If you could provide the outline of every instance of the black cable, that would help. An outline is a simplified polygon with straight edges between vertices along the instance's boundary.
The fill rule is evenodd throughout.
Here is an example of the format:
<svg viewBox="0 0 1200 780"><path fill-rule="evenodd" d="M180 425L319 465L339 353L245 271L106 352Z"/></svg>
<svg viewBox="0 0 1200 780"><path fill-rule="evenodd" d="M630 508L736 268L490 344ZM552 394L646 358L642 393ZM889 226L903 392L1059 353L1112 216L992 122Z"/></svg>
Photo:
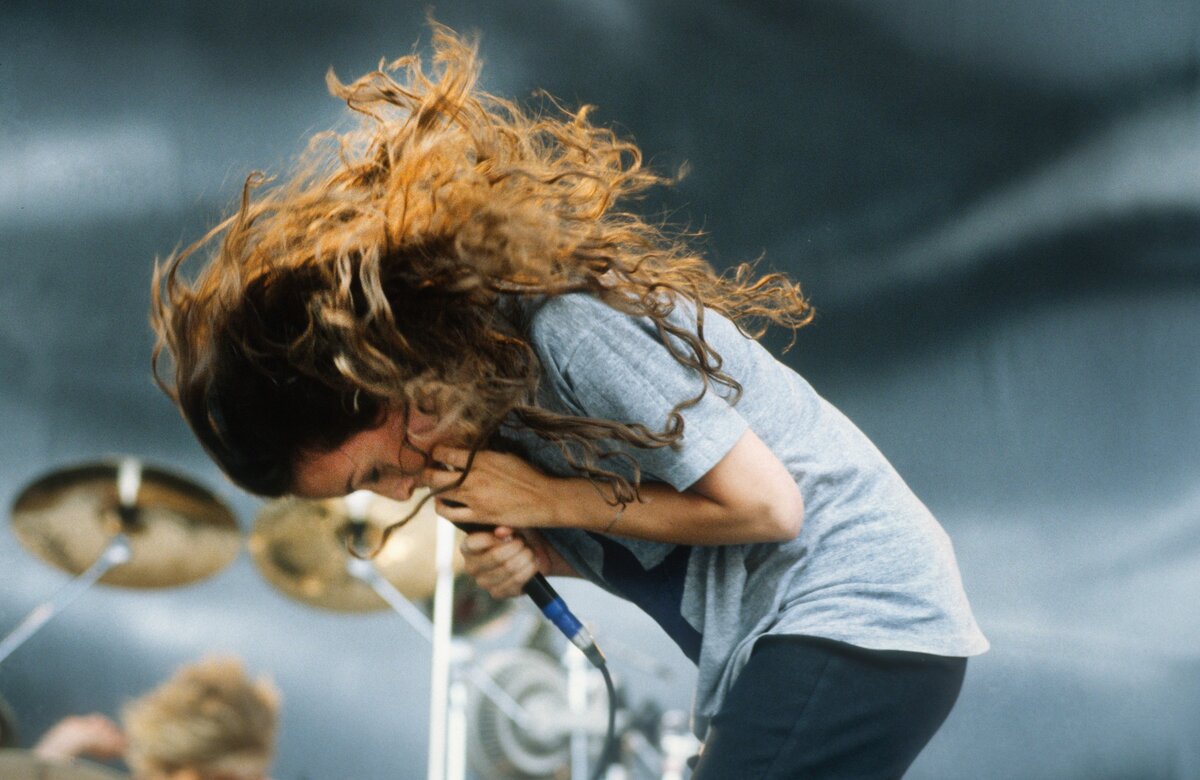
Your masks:
<svg viewBox="0 0 1200 780"><path fill-rule="evenodd" d="M597 759L597 763L590 780L600 780L608 766L615 758L617 754L617 745L615 727L617 700L615 689L611 674L605 663L597 665L603 676L607 690L608 700L608 718L607 731L603 747Z"/></svg>
<svg viewBox="0 0 1200 780"><path fill-rule="evenodd" d="M615 687L604 656L596 644L590 632L570 611L565 603L541 573L535 573L531 579L524 584L523 590L535 603L546 618L560 630L587 658L603 675L608 693L609 705L608 725L604 745L598 759L597 766L591 780L598 780L616 753L615 717L617 705ZM486 532L493 530L493 526L475 523L455 522L456 526L467 533ZM448 504L459 505L455 502L447 501Z"/></svg>

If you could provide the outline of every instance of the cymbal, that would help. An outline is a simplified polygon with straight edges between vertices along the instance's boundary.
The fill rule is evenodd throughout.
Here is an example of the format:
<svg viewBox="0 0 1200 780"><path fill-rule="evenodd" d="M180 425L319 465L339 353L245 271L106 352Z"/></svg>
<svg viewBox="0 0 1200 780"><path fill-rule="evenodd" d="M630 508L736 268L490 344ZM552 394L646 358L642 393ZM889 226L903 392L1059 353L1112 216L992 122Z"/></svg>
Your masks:
<svg viewBox="0 0 1200 780"><path fill-rule="evenodd" d="M240 548L241 533L232 511L210 491L181 476L131 457L112 462L90 463L54 471L25 487L13 504L12 527L20 543L43 561L72 574L80 574L94 563L118 532L124 532L132 550L131 559L110 569L99 581L104 584L140 588L175 586L204 579L233 562Z"/></svg>
<svg viewBox="0 0 1200 780"><path fill-rule="evenodd" d="M265 579L286 595L310 605L336 611L363 612L386 609L388 605L372 588L347 572L346 565L350 557L345 540L352 527L351 508L346 499L309 500L286 498L267 503L259 514L247 543L253 559ZM427 501L414 518L395 531L373 561L379 572L409 600L427 599L437 587L435 554L437 521L432 501ZM406 517L428 491L420 490L409 501L401 502L368 493L360 518L368 549L379 541L384 528ZM455 572L462 569L462 557L456 546L454 557Z"/></svg>
<svg viewBox="0 0 1200 780"><path fill-rule="evenodd" d="M129 775L80 759L74 759L69 762L58 762L40 758L29 751L16 749L0 749L0 777L8 780L127 780Z"/></svg>

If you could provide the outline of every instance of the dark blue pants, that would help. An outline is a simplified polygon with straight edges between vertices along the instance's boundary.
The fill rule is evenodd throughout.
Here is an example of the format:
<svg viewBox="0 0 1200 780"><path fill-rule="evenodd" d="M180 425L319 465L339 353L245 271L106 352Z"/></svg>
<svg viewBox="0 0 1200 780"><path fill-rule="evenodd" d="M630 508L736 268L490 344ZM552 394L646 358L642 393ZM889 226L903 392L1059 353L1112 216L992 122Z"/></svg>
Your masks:
<svg viewBox="0 0 1200 780"><path fill-rule="evenodd" d="M693 780L780 780L796 778L878 779L900 778L946 719L958 696L966 669L966 659L907 652L868 650L826 639L801 636L767 636L757 641L751 656L711 724L709 734L693 775Z"/></svg>

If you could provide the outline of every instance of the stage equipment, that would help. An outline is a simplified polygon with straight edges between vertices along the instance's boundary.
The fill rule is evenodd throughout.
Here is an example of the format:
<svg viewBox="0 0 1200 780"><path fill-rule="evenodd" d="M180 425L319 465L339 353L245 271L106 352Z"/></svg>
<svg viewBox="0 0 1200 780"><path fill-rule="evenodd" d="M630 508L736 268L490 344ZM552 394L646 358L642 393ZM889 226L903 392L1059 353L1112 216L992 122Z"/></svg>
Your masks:
<svg viewBox="0 0 1200 780"><path fill-rule="evenodd" d="M20 491L12 512L12 529L22 545L42 560L77 577L46 602L38 606L0 644L0 662L94 583L135 588L156 588L180 585L205 579L232 563L241 546L241 534L231 510L211 492L185 478L131 456L110 462L92 463L61 469L39 479Z"/></svg>
<svg viewBox="0 0 1200 780"><path fill-rule="evenodd" d="M537 780L564 777L569 768L572 778L587 777L586 767L593 765L591 755L605 736L606 709L600 694L604 687L602 677L573 649L566 647L562 663L543 652L528 648L516 648L497 651L485 657L481 665L484 672L520 706L526 715L523 722L515 720L488 698L477 694L470 696L467 713L469 726L468 758L472 768L480 777Z"/></svg>
<svg viewBox="0 0 1200 780"><path fill-rule="evenodd" d="M399 502L362 490L342 498L323 500L284 499L268 503L259 514L248 542L252 557L264 578L286 595L309 605L331 610L367 612L390 607L432 646L429 779L454 780L465 776L465 713L468 680L516 722L526 723L528 718L520 706L470 661L469 643L453 634L474 632L514 609L512 600L494 600L463 574L456 528L435 515L432 502L425 502L416 516L392 533L374 558L364 559L350 553L351 546L361 554L376 549L386 527L407 517L429 492L419 489L409 501Z"/></svg>
<svg viewBox="0 0 1200 780"><path fill-rule="evenodd" d="M391 607L431 644L430 741L428 779L453 780L465 777L468 722L468 699L474 689L477 701L487 701L487 713L498 713L512 733L555 742L555 749L568 750L574 737L576 759L555 755L554 760L570 763L577 771L588 764L587 742L596 728L582 726L580 717L550 718L541 726L505 687L471 660L472 648L461 636L477 630L513 609L513 600L494 600L463 573L459 530L436 516L426 490L418 490L409 501L399 502L362 490L341 498L316 501L290 498L269 502L260 512L247 543L254 562L267 581L287 596L316 607L338 611L367 612ZM542 577L530 594L551 621L600 669L612 695L611 678L587 630L574 617ZM407 518L418 505L422 508L380 547L385 527ZM612 751L614 710L610 706L608 735L600 761ZM373 559L358 558L350 549L362 554L379 548ZM564 691L563 709L572 704ZM575 652L572 656L582 664L584 656ZM414 602L427 605L427 612L419 609Z"/></svg>
<svg viewBox="0 0 1200 780"><path fill-rule="evenodd" d="M636 712L627 713L622 730L620 763L630 777L645 777L657 780L683 780L690 772L688 762L698 754L702 743L691 733L688 714L681 710L662 710L655 704L646 701Z"/></svg>
<svg viewBox="0 0 1200 780"><path fill-rule="evenodd" d="M347 541L370 550L377 544L386 526L407 517L417 501L399 502L363 491L351 497L316 501L290 498L270 502L260 511L247 544L255 564L265 579L287 596L313 606L336 611L365 612L388 609L389 604L373 588L348 572L346 563L352 559ZM374 569L410 601L423 601L433 596L436 583L434 552L438 519L431 502L427 502L413 519L391 535L372 563ZM461 572L462 556L457 554L453 565Z"/></svg>
<svg viewBox="0 0 1200 780"><path fill-rule="evenodd" d="M616 707L615 687L604 656L596 644L590 632L574 615L542 574L536 573L524 585L523 592L529 596L543 614L601 674L609 695L607 736L595 767L594 778L599 778L617 749L615 725ZM577 728L572 738L570 751L573 780L584 780L589 757L588 740L584 729ZM468 533L492 531L492 526L470 523L458 523L458 527ZM581 708L582 700L577 684L572 689L571 703ZM576 656L567 658L570 668L575 668ZM572 678L581 679L577 672Z"/></svg>
<svg viewBox="0 0 1200 780"><path fill-rule="evenodd" d="M58 762L40 758L29 751L13 749L0 749L0 778L7 780L128 780L130 776L84 760L75 759L69 762Z"/></svg>

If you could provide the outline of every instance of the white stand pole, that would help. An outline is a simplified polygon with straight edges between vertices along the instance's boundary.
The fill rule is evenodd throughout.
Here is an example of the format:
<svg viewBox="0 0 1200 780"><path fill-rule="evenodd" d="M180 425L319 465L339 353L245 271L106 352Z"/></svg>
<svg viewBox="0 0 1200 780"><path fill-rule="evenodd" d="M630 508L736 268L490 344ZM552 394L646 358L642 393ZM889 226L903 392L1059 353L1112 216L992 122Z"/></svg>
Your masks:
<svg viewBox="0 0 1200 780"><path fill-rule="evenodd" d="M437 522L436 551L435 555L437 576L433 612L429 757L428 780L447 780L446 766L447 756L447 720L451 654L454 585L453 558L455 539L455 527L440 517Z"/></svg>
<svg viewBox="0 0 1200 780"><path fill-rule="evenodd" d="M351 557L347 561L347 569L350 574L370 586L424 639L432 643L433 639L433 625L429 618L409 601L397 588L384 578L371 560Z"/></svg>
<svg viewBox="0 0 1200 780"><path fill-rule="evenodd" d="M55 616L66 608L113 567L131 559L132 550L124 533L118 533L93 564L86 570L57 591L51 599L37 606L23 619L21 623L0 642L0 663Z"/></svg>
<svg viewBox="0 0 1200 780"><path fill-rule="evenodd" d="M89 568L61 588L50 600L35 607L10 634L0 641L0 664L51 619L66 608L114 566L128 562L132 556L132 548L126 535L119 531ZM142 464L139 459L126 457L118 464L116 476L119 513L135 508L142 481Z"/></svg>
<svg viewBox="0 0 1200 780"><path fill-rule="evenodd" d="M471 663L469 643L452 638L454 526L440 518L435 553L437 577L432 621L401 594L398 589L381 574L372 561L353 557L347 558L346 567L348 572L371 587L419 634L432 644L429 764L428 780L460 780L464 777L467 731L466 714L468 695L466 684L468 679L521 729L532 728L529 714L483 670Z"/></svg>
<svg viewBox="0 0 1200 780"><path fill-rule="evenodd" d="M371 561L351 557L347 562L347 568L352 575L369 585L428 642L433 642L433 622L402 595L397 588L383 577ZM458 665L456 670L466 676L481 692L522 729L532 728L529 714L483 670L469 662L469 644L455 641L451 646L460 645L455 651Z"/></svg>

